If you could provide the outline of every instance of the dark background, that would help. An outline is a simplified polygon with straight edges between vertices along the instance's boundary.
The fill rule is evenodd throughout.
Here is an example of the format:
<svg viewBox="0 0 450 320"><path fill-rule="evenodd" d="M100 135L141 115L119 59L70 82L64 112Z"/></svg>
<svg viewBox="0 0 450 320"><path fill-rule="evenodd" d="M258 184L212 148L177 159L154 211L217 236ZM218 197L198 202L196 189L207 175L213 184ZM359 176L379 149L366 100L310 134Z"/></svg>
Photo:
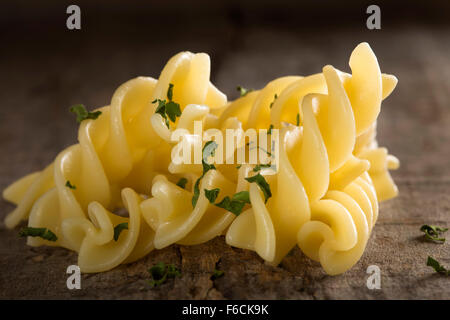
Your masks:
<svg viewBox="0 0 450 320"><path fill-rule="evenodd" d="M450 1L443 1L212 1L45 1L5 1L0 4L0 191L24 174L40 169L53 160L59 151L76 142L77 124L68 109L72 104L83 103L91 109L108 104L115 89L122 83L136 76L151 76L156 78L168 59L180 51L207 52L212 60L212 81L232 99L237 98L236 85L258 88L279 76L316 74L327 63L347 72L350 53L359 42L368 41L377 56L383 73L395 74L400 79L396 90L383 104L378 126L378 141L401 160L401 168L392 174L400 190L400 197L381 204L380 216L364 256L355 267L341 276L329 277L296 248L277 268L268 267L253 252L227 247L222 238L194 247L174 246L155 252L138 262L96 275L83 275L82 290L73 292L65 288L66 266L76 263L76 254L60 248L30 248L12 231L0 226L0 298L304 298L308 299L323 298L450 298L449 280L434 273L424 262L429 254L450 267L450 246L424 242L418 229L424 223L450 226L450 194ZM150 290L146 284L148 266L159 261L176 263L182 270L182 278L169 282L157 290ZM380 266L382 273L382 289L374 291L366 289L366 267L372 264ZM66 29L66 9L71 3L81 6L82 30ZM381 30L368 30L366 9L372 3L381 7ZM212 281L208 278L216 266L227 273L225 277ZM13 205L0 201L0 219L13 209Z"/></svg>

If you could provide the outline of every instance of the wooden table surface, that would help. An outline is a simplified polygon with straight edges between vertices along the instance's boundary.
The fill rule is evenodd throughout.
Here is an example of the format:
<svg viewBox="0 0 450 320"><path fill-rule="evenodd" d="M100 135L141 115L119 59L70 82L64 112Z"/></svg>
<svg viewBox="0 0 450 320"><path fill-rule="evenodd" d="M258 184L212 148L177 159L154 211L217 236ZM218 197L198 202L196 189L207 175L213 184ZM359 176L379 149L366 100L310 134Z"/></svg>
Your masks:
<svg viewBox="0 0 450 320"><path fill-rule="evenodd" d="M380 215L363 257L350 271L338 276L327 276L317 263L310 261L296 247L277 268L266 265L255 253L227 246L222 236L204 244L192 247L175 245L151 253L140 261L103 273L82 275L82 289L70 291L66 287L66 266L76 264L77 254L61 248L29 247L17 235L18 229L8 231L2 222L0 228L0 298L77 298L86 299L115 298L260 299L450 299L450 278L437 274L426 265L427 255L432 256L450 268L450 243L438 244L425 242L419 229L422 224L450 225L450 26L432 26L390 25L379 31L370 31L360 27L334 27L332 31L325 29L279 27L267 28L263 25L229 26L225 21L203 27L186 26L184 30L169 30L165 33L130 29L97 30L91 25L91 33L83 29L78 33L66 31L33 39L33 35L23 38L5 35L8 50L2 50L0 88L0 190L27 173L41 169L55 157L60 150L76 142L76 122L67 107L81 102L91 108L108 104L116 87L127 80L140 75L157 77L168 58L182 50L210 53L212 60L212 81L232 99L237 97L236 85L259 88L276 77L293 74L304 75L319 72L326 63L348 72L348 58L354 47L361 41L368 41L378 57L382 72L394 74L400 79L396 91L383 103L378 125L378 142L401 160L401 168L392 174L400 190L399 197L381 204ZM155 289L149 289L147 268L160 261L177 264L183 275ZM381 270L381 290L369 290L366 286L368 265L378 265ZM13 209L12 205L2 200L0 204L0 220ZM216 265L226 276L213 281L209 278Z"/></svg>

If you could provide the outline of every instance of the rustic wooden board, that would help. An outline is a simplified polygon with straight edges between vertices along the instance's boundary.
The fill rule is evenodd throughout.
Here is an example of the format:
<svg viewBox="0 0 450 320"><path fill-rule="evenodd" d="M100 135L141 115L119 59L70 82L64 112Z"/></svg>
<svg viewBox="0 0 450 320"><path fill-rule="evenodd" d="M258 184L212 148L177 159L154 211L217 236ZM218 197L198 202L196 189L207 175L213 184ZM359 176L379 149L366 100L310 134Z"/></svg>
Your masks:
<svg viewBox="0 0 450 320"><path fill-rule="evenodd" d="M114 30L76 34L70 33L53 34L34 42L31 35L25 42L12 36L8 40L8 51L2 51L0 87L0 189L27 173L41 169L55 157L60 150L76 142L76 124L67 107L80 102L92 107L108 104L115 88L123 82L138 75L158 76L160 69L171 55L181 50L204 51L212 55L213 81L232 98L236 98L235 85L258 88L279 75L318 73L326 63L348 71L347 61L351 50L361 41L369 42L377 55L383 72L395 74L399 79L399 85L394 93L383 105L378 127L378 141L401 160L401 168L392 174L400 189L399 197L382 204L379 219L363 257L354 268L342 275L333 277L325 274L317 263L310 261L296 247L277 268L266 265L255 253L226 246L223 238L217 238L205 244L189 247L175 245L152 253L140 261L104 273L82 275L82 290L69 291L65 286L67 265L76 264L76 254L60 248L26 247L25 240L17 238L17 230L7 230L2 223L0 229L0 298L69 298L174 299L178 298L199 299L330 299L450 299L450 279L437 274L425 264L429 254L450 268L450 244L433 244L423 240L419 228L424 223L450 226L450 27L435 27L394 25L373 32L360 28L338 28L333 31L285 28L266 28L262 25L231 27L222 22L208 27L186 27L183 33L169 30L166 34L152 35L129 28L117 36ZM147 283L149 267L161 260L181 267L182 277L170 281L156 289L150 289ZM373 264L378 265L382 273L381 290L369 290L366 286L366 268ZM216 266L226 272L224 277L211 282L210 275ZM0 220L12 209L13 205L0 201Z"/></svg>

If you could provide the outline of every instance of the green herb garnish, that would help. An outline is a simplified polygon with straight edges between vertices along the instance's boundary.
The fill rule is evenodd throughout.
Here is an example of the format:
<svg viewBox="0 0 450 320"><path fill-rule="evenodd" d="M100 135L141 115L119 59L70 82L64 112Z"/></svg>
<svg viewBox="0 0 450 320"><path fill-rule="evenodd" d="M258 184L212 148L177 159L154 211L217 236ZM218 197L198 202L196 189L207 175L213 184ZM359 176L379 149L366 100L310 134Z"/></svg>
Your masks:
<svg viewBox="0 0 450 320"><path fill-rule="evenodd" d="M257 183L257 184L263 192L265 198L265 202L272 196L270 188L270 186L265 179L259 172L258 174L251 177L245 178L248 182L253 183L253 182Z"/></svg>
<svg viewBox="0 0 450 320"><path fill-rule="evenodd" d="M437 273L440 273L449 276L450 274L450 270L448 270L437 261L430 256L428 256L427 262L427 266L431 266Z"/></svg>
<svg viewBox="0 0 450 320"><path fill-rule="evenodd" d="M183 177L184 178L180 178L178 182L175 184L178 186L184 189L185 189L186 185L188 181L187 179Z"/></svg>
<svg viewBox="0 0 450 320"><path fill-rule="evenodd" d="M219 187L214 189L208 190L209 189L204 189L205 195L207 199L208 199L210 203L214 203L217 198L220 191Z"/></svg>
<svg viewBox="0 0 450 320"><path fill-rule="evenodd" d="M148 270L149 274L150 272L151 280L149 280L149 283L152 288L160 285L166 282L167 279L181 276L181 275L180 271L172 264L168 264L167 266L164 262L159 262Z"/></svg>
<svg viewBox="0 0 450 320"><path fill-rule="evenodd" d="M74 189L75 191L76 187L76 186L71 184L69 180L67 180L65 186L71 189Z"/></svg>
<svg viewBox="0 0 450 320"><path fill-rule="evenodd" d="M216 169L214 165L215 164L210 164L204 160L209 158L207 157L212 157L215 155L215 151L218 146L216 142L214 141L208 141L204 146L202 152L202 154L203 176L208 171L214 169Z"/></svg>
<svg viewBox="0 0 450 320"><path fill-rule="evenodd" d="M181 117L181 112L180 105L172 100L173 96L173 89L174 85L170 83L167 93L168 102L165 98L164 100L159 99L155 99L152 103L158 103L158 107L156 109L155 113L159 114L164 118L166 126L169 128L169 118L171 122L175 122L177 117Z"/></svg>
<svg viewBox="0 0 450 320"><path fill-rule="evenodd" d="M250 204L249 191L242 191L237 193L236 193L232 196L232 200L235 201L242 201L242 202Z"/></svg>
<svg viewBox="0 0 450 320"><path fill-rule="evenodd" d="M238 164L240 165L236 166L236 169L240 169L242 165L243 164Z"/></svg>
<svg viewBox="0 0 450 320"><path fill-rule="evenodd" d="M248 191L240 191L242 192L235 193L232 197L226 196L219 202L214 204L216 206L224 209L231 212L237 216L241 213L246 203L250 204L249 193ZM217 198L220 191L219 187L214 189L210 190L205 189L205 195L208 199L210 203L214 203Z"/></svg>
<svg viewBox="0 0 450 320"><path fill-rule="evenodd" d="M181 112L179 104L172 101L171 101L166 104L166 113L169 118L172 122L174 122L176 121L176 117L180 117L181 116Z"/></svg>
<svg viewBox="0 0 450 320"><path fill-rule="evenodd" d="M70 111L76 114L77 118L77 122L80 123L84 120L89 119L96 119L100 116L102 112L101 111L89 112L88 112L83 104L76 104L78 105L73 105L70 109Z"/></svg>
<svg viewBox="0 0 450 320"><path fill-rule="evenodd" d="M237 216L241 213L246 203L250 204L249 193L248 191L242 191L233 195L231 200L229 196L224 197L220 202L215 204L216 206L224 209L230 212L231 212Z"/></svg>
<svg viewBox="0 0 450 320"><path fill-rule="evenodd" d="M165 106L166 104L166 100L156 99L151 102L153 103L158 103L158 105L155 111L155 113L157 113L161 115L165 120L165 123L168 128L169 128L169 121L167 117L166 112Z"/></svg>
<svg viewBox="0 0 450 320"><path fill-rule="evenodd" d="M158 106L155 112L159 114L165 119L165 123L168 128L169 128L169 118L171 122L175 122L176 121L176 117L180 117L181 115L181 110L179 104L172 101L166 102L166 100L163 100L157 99L151 102L154 103L158 102Z"/></svg>
<svg viewBox="0 0 450 320"><path fill-rule="evenodd" d="M228 211L231 212L237 216L241 213L244 206L245 206L245 202L241 201L234 201L229 198L229 196L227 196L223 198L222 201L216 204L215 205Z"/></svg>
<svg viewBox="0 0 450 320"><path fill-rule="evenodd" d="M33 237L40 237L46 240L55 242L58 239L56 235L50 230L46 228L45 228L23 227L19 232L19 236L22 237L30 236Z"/></svg>
<svg viewBox="0 0 450 320"><path fill-rule="evenodd" d="M197 202L200 195L200 188L199 190L200 181L209 170L214 170L216 169L214 165L206 162L207 161L204 160L209 158L207 157L214 156L215 152L215 150L218 146L216 142L212 141L208 141L204 146L202 150L202 160L203 172L201 176L196 180L194 187L194 194L192 198L192 206L195 208Z"/></svg>
<svg viewBox="0 0 450 320"><path fill-rule="evenodd" d="M194 187L194 194L192 198L192 205L194 209L195 207L197 202L200 194L199 185L201 180L203 176L203 174L201 177L197 179L195 184Z"/></svg>
<svg viewBox="0 0 450 320"><path fill-rule="evenodd" d="M174 85L171 83L169 83L169 87L167 93L167 98L170 100L168 101L172 101L173 95L173 89Z"/></svg>
<svg viewBox="0 0 450 320"><path fill-rule="evenodd" d="M243 87L239 86L238 85L237 89L239 92L241 97L247 96L246 95L250 92L254 90L252 89L247 89Z"/></svg>
<svg viewBox="0 0 450 320"><path fill-rule="evenodd" d="M445 242L446 239L444 237L440 237L440 235L448 230L448 228L442 228L438 226L432 225L423 225L419 230L425 233L425 238L429 239L429 240L441 242Z"/></svg>
<svg viewBox="0 0 450 320"><path fill-rule="evenodd" d="M214 270L214 271L211 277L211 280L214 280L219 278L223 276L224 275L224 271L219 270L215 269Z"/></svg>
<svg viewBox="0 0 450 320"><path fill-rule="evenodd" d="M271 135L272 131L272 129L275 127L271 124L269 127L268 131L268 135Z"/></svg>
<svg viewBox="0 0 450 320"><path fill-rule="evenodd" d="M114 240L117 241L120 235L123 230L128 230L128 224L126 221L125 223L121 223L114 227Z"/></svg>
<svg viewBox="0 0 450 320"><path fill-rule="evenodd" d="M272 102L270 104L270 108L274 107L273 106L273 105L278 97L278 95L276 94L274 94L274 98Z"/></svg>
<svg viewBox="0 0 450 320"><path fill-rule="evenodd" d="M231 199L229 196L224 197L220 202L215 204L216 206L224 209L231 212L236 215L239 215L246 203L250 203L249 198L248 191L243 191L233 195ZM200 189L199 188L200 182L204 175L210 170L216 170L215 166L212 164L208 164L205 160L210 156L214 156L216 149L218 145L213 141L208 141L205 145L202 152L203 158L202 157L203 170L203 174L197 180L194 186L194 195L192 199L192 204L195 209L200 193ZM216 200L220 191L219 187L211 190L206 189L204 190L206 198L208 199L210 203L214 203Z"/></svg>

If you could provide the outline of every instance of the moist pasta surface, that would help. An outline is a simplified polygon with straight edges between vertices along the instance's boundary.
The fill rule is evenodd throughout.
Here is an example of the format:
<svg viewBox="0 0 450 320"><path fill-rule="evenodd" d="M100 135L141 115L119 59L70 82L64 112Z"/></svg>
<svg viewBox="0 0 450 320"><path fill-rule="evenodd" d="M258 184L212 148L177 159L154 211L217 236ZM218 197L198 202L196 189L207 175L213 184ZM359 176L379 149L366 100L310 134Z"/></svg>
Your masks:
<svg viewBox="0 0 450 320"><path fill-rule="evenodd" d="M121 264L135 261L155 250L175 244L197 245L222 234L229 245L254 251L269 264L277 265L296 244L310 258L319 262L327 274L336 275L350 269L361 257L377 220L379 202L395 197L398 191L388 171L399 167L399 160L377 145L376 124L382 101L396 88L396 76L381 73L377 59L367 43L361 43L353 51L349 60L351 75L328 65L319 73L308 76L287 76L273 80L260 90L254 90L231 102L210 81L210 60L207 54L182 52L169 59L158 79L139 77L122 84L115 92L109 105L98 109L102 113L98 118L80 121L77 143L62 151L51 164L39 172L32 173L15 182L3 191L3 197L18 206L4 219L7 228L15 228L22 220L28 220L29 227L50 229L58 237L55 242L36 237L28 237L27 243L32 246L47 245L64 247L78 252L78 264L82 272L100 272L109 270ZM220 163L206 173L201 163L183 164L172 160L178 144L171 139L174 130L183 129L187 136L195 136L195 122L200 122L205 130L225 135L226 129L279 129L277 172L258 171L270 187L271 195L267 200L261 186L245 179L256 175L255 164ZM248 191L249 199L239 216L211 203L203 190L219 189L220 199L244 191ZM168 99L167 92L173 86L173 100L180 105L181 115L168 125L154 101ZM115 239L115 226L124 223L129 227ZM236 145L245 146L245 137L240 137ZM187 181L184 187L176 183L182 178ZM127 216L115 214L124 208ZM195 204L196 181L199 192ZM185 139L194 146L196 139ZM68 180L76 188L67 187Z"/></svg>

